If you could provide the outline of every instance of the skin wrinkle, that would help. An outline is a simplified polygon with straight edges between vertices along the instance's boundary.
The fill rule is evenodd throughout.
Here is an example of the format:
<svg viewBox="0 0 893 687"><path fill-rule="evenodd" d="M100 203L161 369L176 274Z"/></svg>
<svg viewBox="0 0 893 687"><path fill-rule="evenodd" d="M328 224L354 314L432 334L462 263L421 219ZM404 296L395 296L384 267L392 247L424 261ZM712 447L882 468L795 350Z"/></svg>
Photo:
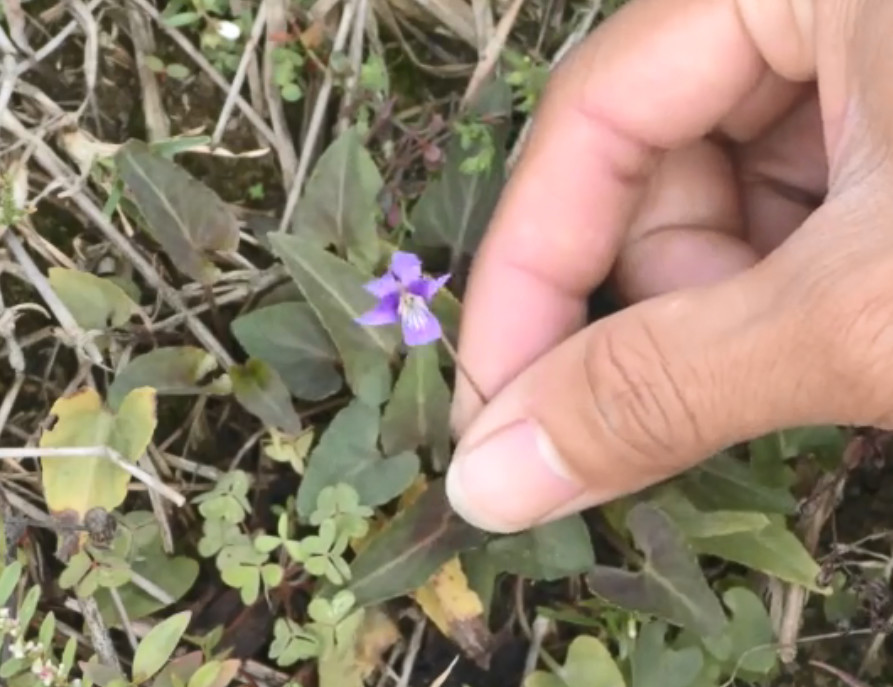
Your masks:
<svg viewBox="0 0 893 687"><path fill-rule="evenodd" d="M893 275L893 198L893 160L887 159L893 137L893 54L887 48L893 0L633 0L566 62L539 115L541 124L492 231L498 239L486 243L462 318L468 364L502 388L468 429L471 442L525 417L537 418L598 503L640 489L709 456L713 450L787 426L826 424L893 424L893 303L889 297ZM638 302L573 336L568 320L577 307L569 292L588 291L595 276L625 262ZM665 163L669 155L654 148L685 146L717 129L738 141L744 162L727 175L713 160L695 161L688 173L636 169L635 139L645 140L644 160ZM476 493L494 511L517 487L536 488L521 473L496 479L483 462L479 468L489 491ZM710 185L725 182L743 207L724 211ZM746 225L745 240L735 241L723 223L737 211ZM820 75L820 84L788 87L768 70L799 80ZM633 185L601 176L631 163ZM641 179L652 173L657 189L642 193ZM804 99L809 95L824 107L820 118ZM743 259L746 250L765 256L754 265ZM639 213L631 230L625 220L639 202ZM659 239L642 251L643 236ZM704 240L710 229L723 241ZM799 136L793 124L810 124ZM832 193L822 193L830 176Z"/></svg>

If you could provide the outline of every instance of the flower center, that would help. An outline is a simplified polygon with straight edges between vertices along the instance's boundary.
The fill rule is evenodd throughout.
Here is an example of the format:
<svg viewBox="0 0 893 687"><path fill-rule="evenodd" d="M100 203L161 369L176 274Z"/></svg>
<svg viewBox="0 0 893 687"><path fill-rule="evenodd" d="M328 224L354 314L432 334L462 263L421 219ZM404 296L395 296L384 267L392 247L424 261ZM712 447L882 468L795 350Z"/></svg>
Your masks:
<svg viewBox="0 0 893 687"><path fill-rule="evenodd" d="M410 329L420 329L425 325L428 315L428 307L423 297L404 291L400 295L397 311L399 317L406 327Z"/></svg>

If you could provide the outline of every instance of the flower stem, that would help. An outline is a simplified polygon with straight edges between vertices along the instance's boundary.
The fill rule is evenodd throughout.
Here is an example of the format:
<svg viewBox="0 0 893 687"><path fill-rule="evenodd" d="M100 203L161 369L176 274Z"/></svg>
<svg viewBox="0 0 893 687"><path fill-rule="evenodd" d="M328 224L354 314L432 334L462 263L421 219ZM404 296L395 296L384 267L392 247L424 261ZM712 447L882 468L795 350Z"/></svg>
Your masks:
<svg viewBox="0 0 893 687"><path fill-rule="evenodd" d="M473 390L478 396L482 403L486 404L488 399L465 366L460 360L457 352L455 348L450 342L445 334L441 338L442 343L454 362L457 368L464 376Z"/></svg>

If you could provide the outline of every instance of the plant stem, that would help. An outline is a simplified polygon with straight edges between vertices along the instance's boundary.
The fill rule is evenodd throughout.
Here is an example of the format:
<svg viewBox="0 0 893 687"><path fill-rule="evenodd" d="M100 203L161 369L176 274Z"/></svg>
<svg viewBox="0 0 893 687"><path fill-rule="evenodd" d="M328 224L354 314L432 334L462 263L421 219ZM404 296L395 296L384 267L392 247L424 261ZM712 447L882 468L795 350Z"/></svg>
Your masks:
<svg viewBox="0 0 893 687"><path fill-rule="evenodd" d="M460 360L457 352L455 348L444 334L441 338L442 343L454 362L457 368L464 376L483 404L487 404L488 399L465 366Z"/></svg>

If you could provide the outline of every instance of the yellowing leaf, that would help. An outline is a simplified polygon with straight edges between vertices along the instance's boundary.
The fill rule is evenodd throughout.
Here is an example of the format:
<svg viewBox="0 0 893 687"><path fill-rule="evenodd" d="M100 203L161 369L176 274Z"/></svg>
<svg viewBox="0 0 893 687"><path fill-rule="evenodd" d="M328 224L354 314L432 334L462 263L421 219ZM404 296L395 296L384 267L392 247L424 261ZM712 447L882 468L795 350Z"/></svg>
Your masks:
<svg viewBox="0 0 893 687"><path fill-rule="evenodd" d="M383 654L402 638L399 629L389 616L379 608L374 607L367 609L358 633L356 648L356 664L363 679L367 679L379 667Z"/></svg>
<svg viewBox="0 0 893 687"><path fill-rule="evenodd" d="M150 388L138 388L130 392L122 401L116 414L106 408L96 390L86 389L56 401L50 412L58 418L54 427L42 435L40 443L41 448L105 446L118 452L124 459L135 462L147 448L157 424L155 391ZM46 457L41 459L44 494L51 513L74 511L80 522L88 510L97 506L109 511L119 506L126 497L130 475L103 456L98 455L83 457Z"/></svg>
<svg viewBox="0 0 893 687"><path fill-rule="evenodd" d="M123 326L131 317L139 311L139 307L122 288L110 280L82 271L57 267L51 267L48 273L50 284L53 290L70 311L79 326L87 330L105 330L110 328Z"/></svg>
<svg viewBox="0 0 893 687"><path fill-rule="evenodd" d="M420 588L412 595L425 613L444 635L453 640L465 655L483 666L489 663L492 641L492 636L484 620L485 611L482 601L471 588L457 556L448 561Z"/></svg>

